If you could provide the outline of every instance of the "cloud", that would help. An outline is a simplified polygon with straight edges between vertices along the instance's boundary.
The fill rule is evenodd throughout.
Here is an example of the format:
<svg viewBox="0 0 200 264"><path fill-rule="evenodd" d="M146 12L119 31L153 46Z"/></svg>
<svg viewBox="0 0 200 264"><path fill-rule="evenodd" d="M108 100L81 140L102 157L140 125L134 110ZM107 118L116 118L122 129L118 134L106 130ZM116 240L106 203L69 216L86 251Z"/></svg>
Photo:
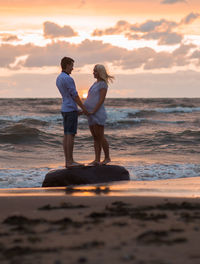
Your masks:
<svg viewBox="0 0 200 264"><path fill-rule="evenodd" d="M121 60L116 61L116 65L120 66L124 69L135 69L143 67L146 63L156 55L156 53L152 48L144 47L146 48L141 48L130 51L129 51L125 54L123 56L121 59Z"/></svg>
<svg viewBox="0 0 200 264"><path fill-rule="evenodd" d="M148 33L144 34L141 36L137 34L132 34L128 33L124 35L130 40L133 39L138 40L142 39L149 40L157 40L158 45L173 45L180 44L183 39L183 36L184 35L173 32L151 32L153 33Z"/></svg>
<svg viewBox="0 0 200 264"><path fill-rule="evenodd" d="M187 1L185 0L162 0L161 3L162 4L173 4L181 2L183 3L187 3Z"/></svg>
<svg viewBox="0 0 200 264"><path fill-rule="evenodd" d="M200 59L200 50L196 50L192 53L191 58L194 59Z"/></svg>
<svg viewBox="0 0 200 264"><path fill-rule="evenodd" d="M173 65L174 67L174 60L173 55L167 52L160 52L156 54L155 55L152 59L151 59L144 65L144 69L148 70L152 69L156 69L171 68Z"/></svg>
<svg viewBox="0 0 200 264"><path fill-rule="evenodd" d="M107 62L112 62L120 60L128 51L126 49L115 47L110 44L102 43L102 41L92 41L87 39L79 44L72 44L64 41L60 41L53 43L49 44L45 47L34 47L31 51L29 56L26 61L24 66L29 67L55 66L60 65L60 59L64 56L69 56L75 58L76 66L81 67L88 64L102 63Z"/></svg>
<svg viewBox="0 0 200 264"><path fill-rule="evenodd" d="M2 44L0 47L0 56L1 58L0 63L0 67L7 68L9 68L9 65L15 62L17 58L18 57L26 55L31 53L34 48L35 47L31 44L23 45L16 45L6 44Z"/></svg>
<svg viewBox="0 0 200 264"><path fill-rule="evenodd" d="M200 17L200 13L191 13L184 18L182 20L180 23L181 24L190 24L191 23L196 19Z"/></svg>
<svg viewBox="0 0 200 264"><path fill-rule="evenodd" d="M168 21L164 19L162 19L158 21L149 20L141 24L139 24L131 25L130 28L131 31L140 32L144 33L148 32L152 32L159 31L159 32L164 31L169 31L176 27L177 27L177 23L172 21Z"/></svg>
<svg viewBox="0 0 200 264"><path fill-rule="evenodd" d="M191 13L188 15L179 22L169 21L165 19L155 20L148 20L143 23L130 24L129 22L123 20L117 22L115 26L102 30L97 29L93 31L92 36L115 35L122 34L130 40L132 39L137 40L145 39L146 40L157 40L157 45L176 45L181 43L184 37L183 33L179 33L179 27L183 25L189 24L191 23L200 16L200 13Z"/></svg>
<svg viewBox="0 0 200 264"><path fill-rule="evenodd" d="M176 49L172 52L171 53L167 52L160 52L155 54L155 56L151 59L144 65L144 69L148 70L153 69L157 69L170 68L174 66L178 67L181 66L189 65L191 62L190 58L191 56L190 54L192 49L196 48L196 46L192 44L188 44L190 45L182 45L178 48Z"/></svg>
<svg viewBox="0 0 200 264"><path fill-rule="evenodd" d="M194 61L195 61L199 69L200 63L200 50L196 50L191 54L190 59Z"/></svg>
<svg viewBox="0 0 200 264"><path fill-rule="evenodd" d="M178 48L172 52L172 55L177 57L178 56L184 56L185 54L189 54L189 53L191 50L196 48L197 47L193 44L189 44L187 45L182 45Z"/></svg>
<svg viewBox="0 0 200 264"><path fill-rule="evenodd" d="M62 27L62 26L57 25L57 24L52 22L46 21L43 25L43 33L45 38L52 38L65 37L69 37L76 36L79 34L73 30L70 26L66 25Z"/></svg>
<svg viewBox="0 0 200 264"><path fill-rule="evenodd" d="M104 30L99 30L97 29L93 31L92 36L97 36L108 35L119 34L129 29L130 25L127 21L121 20L119 21L118 21L114 27L111 27Z"/></svg>
<svg viewBox="0 0 200 264"><path fill-rule="evenodd" d="M182 41L183 37L183 35L179 33L173 32L173 29L177 28L178 24L178 23L172 21L168 21L164 19L162 19L158 21L149 20L143 23L139 24L134 24L132 25L126 21L119 21L114 27L103 30L95 30L92 35L97 36L119 34L123 33L129 40L133 39L140 40L138 39L154 40L158 40L158 45L173 45L178 44Z"/></svg>
<svg viewBox="0 0 200 264"><path fill-rule="evenodd" d="M1 40L4 42L6 42L19 41L19 40L18 36L9 34L1 34Z"/></svg>
<svg viewBox="0 0 200 264"><path fill-rule="evenodd" d="M162 32L160 33L152 33L151 35L151 33L144 35L143 39L157 39L158 41L158 45L175 45L181 43L182 39L183 39L183 35L173 32Z"/></svg>
<svg viewBox="0 0 200 264"><path fill-rule="evenodd" d="M197 49L195 45L182 45L173 52L157 52L153 49L148 47L129 50L111 45L98 40L89 40L87 39L78 44L74 44L64 41L53 42L43 47L29 44L25 45L15 45L5 44L0 46L0 67L16 70L23 67L28 68L56 67L60 65L60 59L65 56L69 56L75 59L75 67L80 68L86 65L93 65L97 63L107 64L108 63L126 70L141 69L149 70L156 69L170 69L171 67L188 65L194 61L194 58L191 58L191 52L193 52Z"/></svg>

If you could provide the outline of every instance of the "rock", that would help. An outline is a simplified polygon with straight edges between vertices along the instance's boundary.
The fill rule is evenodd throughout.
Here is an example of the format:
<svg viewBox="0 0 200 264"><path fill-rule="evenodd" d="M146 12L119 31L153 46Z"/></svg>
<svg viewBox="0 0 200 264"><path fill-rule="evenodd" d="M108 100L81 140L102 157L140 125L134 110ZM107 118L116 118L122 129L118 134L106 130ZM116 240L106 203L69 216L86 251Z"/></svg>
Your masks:
<svg viewBox="0 0 200 264"><path fill-rule="evenodd" d="M59 187L63 186L76 185L93 184L110 182L115 181L119 181L130 180L129 175L129 173L124 167L115 165L104 165L100 166L88 166L72 168L55 170L51 171L47 173L43 182L42 187Z"/></svg>

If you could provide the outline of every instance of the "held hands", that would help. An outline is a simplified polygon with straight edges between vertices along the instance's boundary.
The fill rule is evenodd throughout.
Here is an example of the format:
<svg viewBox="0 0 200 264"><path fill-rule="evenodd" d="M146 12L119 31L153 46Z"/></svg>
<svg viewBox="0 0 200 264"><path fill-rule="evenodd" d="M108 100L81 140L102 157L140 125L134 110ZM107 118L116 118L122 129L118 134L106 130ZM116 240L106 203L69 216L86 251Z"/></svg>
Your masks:
<svg viewBox="0 0 200 264"><path fill-rule="evenodd" d="M80 115L84 115L84 113L87 117L88 116L92 115L96 112L92 111L88 112L87 110L82 110L78 111L78 113L79 117Z"/></svg>
<svg viewBox="0 0 200 264"><path fill-rule="evenodd" d="M83 111L79 110L78 112L78 116L83 115Z"/></svg>
<svg viewBox="0 0 200 264"><path fill-rule="evenodd" d="M82 111L78 111L78 116L83 115L89 116L91 114L86 110L83 111L82 109Z"/></svg>
<svg viewBox="0 0 200 264"><path fill-rule="evenodd" d="M81 112L87 116L91 115L90 114L87 110L84 110Z"/></svg>

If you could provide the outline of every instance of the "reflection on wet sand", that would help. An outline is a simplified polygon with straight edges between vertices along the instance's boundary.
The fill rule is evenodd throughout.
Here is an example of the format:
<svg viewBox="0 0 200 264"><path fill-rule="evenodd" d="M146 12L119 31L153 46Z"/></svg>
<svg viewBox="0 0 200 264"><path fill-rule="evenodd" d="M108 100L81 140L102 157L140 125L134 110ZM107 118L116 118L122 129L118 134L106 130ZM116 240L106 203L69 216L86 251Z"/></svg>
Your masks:
<svg viewBox="0 0 200 264"><path fill-rule="evenodd" d="M58 187L44 188L23 188L1 189L0 192L0 197L3 196L63 196L67 195L74 196L122 196L146 196L169 197L186 197L190 198L196 197L200 197L200 177L195 177L191 178L184 178L167 180L147 181L123 181L119 183L115 182L111 184L103 184L79 186Z"/></svg>

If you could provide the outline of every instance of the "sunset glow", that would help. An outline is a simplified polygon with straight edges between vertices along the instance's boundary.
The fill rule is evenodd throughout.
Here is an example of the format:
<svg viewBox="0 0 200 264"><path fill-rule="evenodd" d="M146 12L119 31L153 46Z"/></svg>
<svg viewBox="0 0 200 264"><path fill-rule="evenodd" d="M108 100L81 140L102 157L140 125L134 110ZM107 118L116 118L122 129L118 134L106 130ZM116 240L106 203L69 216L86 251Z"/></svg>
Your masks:
<svg viewBox="0 0 200 264"><path fill-rule="evenodd" d="M1 56L0 69L0 97L58 97L55 85L55 79L60 70L59 66L62 56L69 56L75 58L75 66L72 74L75 79L77 88L82 96L88 94L83 89L87 91L93 82L92 70L95 63L104 63L116 78L115 82L110 87L108 97L162 97L162 90L170 86L169 80L174 82L174 89L168 91L168 97L191 96L200 97L199 87L200 43L200 2L196 0L181 1L157 0L136 0L114 1L78 0L71 2L61 0L55 1L49 0L35 1L30 3L24 0L13 0L12 5L0 0L1 7L0 14L0 52ZM180 75L185 77L180 79Z"/></svg>
<svg viewBox="0 0 200 264"><path fill-rule="evenodd" d="M86 97L87 99L87 93L83 93L82 97L85 99Z"/></svg>

